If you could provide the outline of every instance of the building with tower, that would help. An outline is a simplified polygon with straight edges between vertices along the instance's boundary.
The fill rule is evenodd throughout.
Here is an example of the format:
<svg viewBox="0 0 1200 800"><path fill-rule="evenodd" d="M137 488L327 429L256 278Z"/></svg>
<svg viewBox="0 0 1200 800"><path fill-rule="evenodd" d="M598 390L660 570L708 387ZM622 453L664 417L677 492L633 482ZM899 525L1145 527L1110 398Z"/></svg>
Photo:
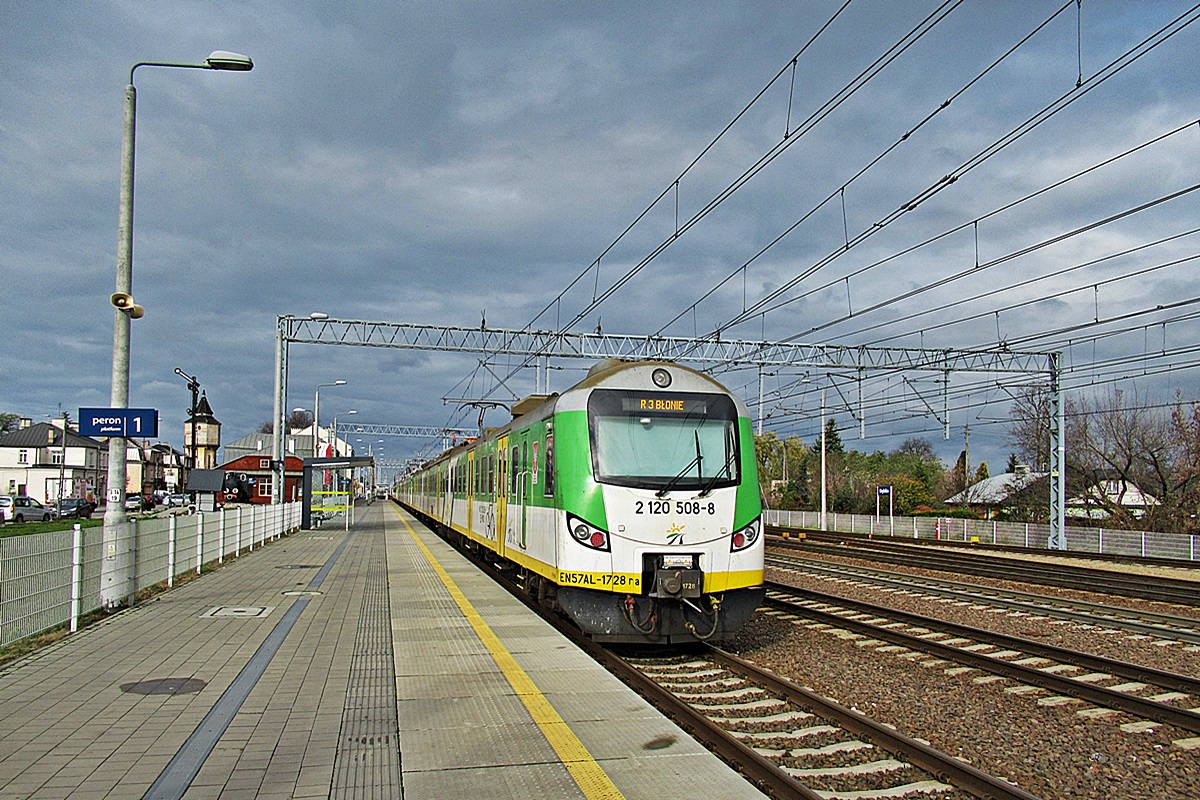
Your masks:
<svg viewBox="0 0 1200 800"><path fill-rule="evenodd" d="M189 418L185 423L184 438L184 451L190 457L194 469L215 469L218 464L217 454L220 446L220 430L221 424L214 415L205 393L202 393L196 407L190 411Z"/></svg>

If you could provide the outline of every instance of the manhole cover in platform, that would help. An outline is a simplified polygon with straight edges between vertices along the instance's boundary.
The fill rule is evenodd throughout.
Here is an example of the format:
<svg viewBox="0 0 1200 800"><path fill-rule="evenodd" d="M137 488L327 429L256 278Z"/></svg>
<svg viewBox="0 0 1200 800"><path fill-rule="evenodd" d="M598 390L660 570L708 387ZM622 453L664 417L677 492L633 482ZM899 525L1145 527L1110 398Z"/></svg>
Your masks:
<svg viewBox="0 0 1200 800"><path fill-rule="evenodd" d="M146 695L173 695L197 693L207 686L207 682L193 678L170 677L168 678L154 679L138 682L121 684L119 688L122 692Z"/></svg>
<svg viewBox="0 0 1200 800"><path fill-rule="evenodd" d="M268 616L274 608L273 606L259 607L219 606L211 609L200 616L205 617L211 617L262 618Z"/></svg>
<svg viewBox="0 0 1200 800"><path fill-rule="evenodd" d="M320 569L324 565L306 564L293 564L289 565L278 565L276 569Z"/></svg>
<svg viewBox="0 0 1200 800"><path fill-rule="evenodd" d="M282 595L296 597L310 597L321 596L322 592L314 590L290 590L282 592Z"/></svg>

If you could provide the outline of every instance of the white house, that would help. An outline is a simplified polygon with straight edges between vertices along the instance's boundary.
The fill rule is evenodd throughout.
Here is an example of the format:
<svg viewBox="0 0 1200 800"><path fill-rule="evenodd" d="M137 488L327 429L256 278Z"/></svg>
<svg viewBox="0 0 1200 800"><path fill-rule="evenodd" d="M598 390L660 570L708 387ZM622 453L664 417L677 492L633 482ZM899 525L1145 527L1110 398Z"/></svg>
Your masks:
<svg viewBox="0 0 1200 800"><path fill-rule="evenodd" d="M64 434L63 419L34 424L28 419L22 419L18 430L0 435L0 494L25 494L48 504L57 503L61 484L63 497L83 497L97 502L104 497L107 475L107 444L78 434L68 428Z"/></svg>

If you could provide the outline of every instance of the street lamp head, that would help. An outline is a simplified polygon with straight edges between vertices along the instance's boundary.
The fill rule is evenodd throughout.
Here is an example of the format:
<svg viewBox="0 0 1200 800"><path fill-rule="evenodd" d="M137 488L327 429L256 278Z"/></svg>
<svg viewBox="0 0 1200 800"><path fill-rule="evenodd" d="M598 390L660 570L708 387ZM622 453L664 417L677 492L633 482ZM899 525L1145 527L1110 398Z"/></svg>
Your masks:
<svg viewBox="0 0 1200 800"><path fill-rule="evenodd" d="M219 50L211 53L205 61L206 66L211 69L233 71L249 71L253 69L253 63L251 57L227 51Z"/></svg>
<svg viewBox="0 0 1200 800"><path fill-rule="evenodd" d="M336 381L332 384L336 386L345 385L347 382L344 380L334 380Z"/></svg>

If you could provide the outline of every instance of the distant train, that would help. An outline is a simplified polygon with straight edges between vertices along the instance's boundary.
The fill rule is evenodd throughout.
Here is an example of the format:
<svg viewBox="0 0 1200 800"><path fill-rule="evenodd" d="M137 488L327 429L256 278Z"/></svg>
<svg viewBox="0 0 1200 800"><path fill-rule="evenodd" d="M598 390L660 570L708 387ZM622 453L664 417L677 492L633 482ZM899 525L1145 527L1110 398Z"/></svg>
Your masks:
<svg viewBox="0 0 1200 800"><path fill-rule="evenodd" d="M509 570L544 603L560 608L596 641L618 643L675 643L729 638L752 614L764 597L762 508L750 419L745 404L709 376L674 363L607 361L595 365L584 380L562 394L527 398L513 406L513 421L442 453L396 487L396 499L447 535Z"/></svg>

